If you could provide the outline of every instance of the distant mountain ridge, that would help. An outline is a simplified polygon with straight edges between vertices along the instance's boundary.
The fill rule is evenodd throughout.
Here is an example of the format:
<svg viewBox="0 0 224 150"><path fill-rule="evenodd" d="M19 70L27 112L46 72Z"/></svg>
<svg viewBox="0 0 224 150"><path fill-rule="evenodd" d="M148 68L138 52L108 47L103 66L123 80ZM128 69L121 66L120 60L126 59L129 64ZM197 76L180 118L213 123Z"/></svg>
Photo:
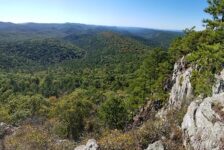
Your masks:
<svg viewBox="0 0 224 150"><path fill-rule="evenodd" d="M111 29L128 30L126 31L138 32L143 30L160 31L181 32L183 31L179 30L171 30L150 28L140 27L133 27L115 26L99 25L95 25L79 23L69 23L71 22L63 23L38 23L32 22L22 23L4 22L0 21L0 29L4 28L13 27L30 27L34 29L37 28L41 27L44 28L49 28L56 27L54 28L75 27L86 27L86 29L102 28L109 29L109 28Z"/></svg>
<svg viewBox="0 0 224 150"><path fill-rule="evenodd" d="M124 27L104 26L90 25L74 23L61 23L63 24L57 23L25 23L17 24L9 22L0 22L0 40L2 41L15 40L22 40L38 38L63 38L72 34L80 35L89 33L88 34L92 33L95 34L101 32L113 32L121 34L127 36L129 36L137 40L143 41L144 43L149 45L154 46L168 47L169 43L175 38L184 34L180 31L176 31L162 30L142 28L132 27Z"/></svg>
<svg viewBox="0 0 224 150"><path fill-rule="evenodd" d="M28 23L18 24L7 22L0 22L0 67L5 69L10 68L26 68L47 67L62 64L66 62L70 63L66 66L74 66L78 68L81 66L89 66L96 65L94 66L111 65L116 64L118 61L124 63L132 62L133 60L137 60L149 51L154 47L160 47L167 48L173 39L177 37L182 36L183 32L167 31L141 28L119 27L100 26L71 23L60 24L54 23L45 24L43 23Z"/></svg>

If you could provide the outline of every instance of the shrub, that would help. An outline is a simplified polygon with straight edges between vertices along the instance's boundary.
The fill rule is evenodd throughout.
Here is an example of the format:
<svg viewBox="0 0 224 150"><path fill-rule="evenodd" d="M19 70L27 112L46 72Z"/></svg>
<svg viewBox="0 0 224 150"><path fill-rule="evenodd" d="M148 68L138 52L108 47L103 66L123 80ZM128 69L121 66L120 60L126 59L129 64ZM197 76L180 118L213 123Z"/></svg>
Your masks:
<svg viewBox="0 0 224 150"><path fill-rule="evenodd" d="M12 121L15 123L22 121L27 118L29 117L40 116L45 116L45 118L48 114L50 104L49 101L40 95L27 96L21 95L18 95L10 97L11 100L10 100L8 108L9 108L9 113L12 118Z"/></svg>
<svg viewBox="0 0 224 150"><path fill-rule="evenodd" d="M136 141L135 139L135 135L132 133L124 133L118 130L114 130L112 131L108 131L104 133L103 134L99 140L99 144L101 149L104 150L133 150L137 149Z"/></svg>
<svg viewBox="0 0 224 150"><path fill-rule="evenodd" d="M159 140L162 135L164 128L163 130L162 122L158 121L151 121L153 120L146 122L142 127L135 129L132 130L127 132L123 132L118 130L114 130L109 132L108 131L103 133L103 134L99 140L100 148L104 150L130 150L143 149L147 147L148 145L149 144Z"/></svg>
<svg viewBox="0 0 224 150"><path fill-rule="evenodd" d="M153 143L161 138L164 132L165 128L163 128L163 124L162 121L156 120L151 120L147 121L145 124L144 123L142 127L134 131L137 140L139 145L141 145L141 148L145 148L149 145L147 144Z"/></svg>
<svg viewBox="0 0 224 150"><path fill-rule="evenodd" d="M9 113L9 110L4 107L0 107L0 122L6 122L6 123L11 121L11 117Z"/></svg>
<svg viewBox="0 0 224 150"><path fill-rule="evenodd" d="M103 121L105 125L109 127L111 129L123 129L126 124L128 120L128 113L125 107L125 105L121 98L118 96L112 96L108 98L102 105L99 112L100 118L102 118Z"/></svg>
<svg viewBox="0 0 224 150"><path fill-rule="evenodd" d="M36 128L34 128L30 126L25 126L16 131L16 134L8 137L6 137L5 141L6 149L10 150L17 149L15 150L31 149L33 150L46 149L47 145L48 147L48 142L51 140L47 133Z"/></svg>
<svg viewBox="0 0 224 150"><path fill-rule="evenodd" d="M58 121L54 121L54 123L52 127L54 127L52 129L54 134L55 134L62 138L66 138L68 133L67 125L64 123L57 120Z"/></svg>
<svg viewBox="0 0 224 150"><path fill-rule="evenodd" d="M88 116L91 105L91 103L86 99L85 94L85 90L79 89L69 95L62 98L57 105L55 110L56 116L57 117L59 118L60 122L63 122L63 125L68 129L64 129L62 130L67 131L67 137L75 139L78 139L83 131L84 129L84 123L85 119Z"/></svg>
<svg viewBox="0 0 224 150"><path fill-rule="evenodd" d="M73 150L75 146L74 142L67 140L60 140L56 138L58 137L51 134L46 130L44 128L36 127L28 125L24 125L26 126L21 126L21 127L17 129L15 133L11 135L6 137L4 143L5 141L5 150Z"/></svg>

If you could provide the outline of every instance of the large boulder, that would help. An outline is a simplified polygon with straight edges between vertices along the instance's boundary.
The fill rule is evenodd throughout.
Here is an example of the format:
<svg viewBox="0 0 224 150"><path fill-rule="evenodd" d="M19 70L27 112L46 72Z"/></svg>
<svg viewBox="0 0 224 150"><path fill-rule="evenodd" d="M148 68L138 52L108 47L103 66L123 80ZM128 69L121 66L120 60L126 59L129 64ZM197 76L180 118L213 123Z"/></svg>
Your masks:
<svg viewBox="0 0 224 150"><path fill-rule="evenodd" d="M96 141L97 140L92 139L88 140L88 141L86 145L82 145L75 148L74 150L97 150L99 147Z"/></svg>
<svg viewBox="0 0 224 150"><path fill-rule="evenodd" d="M185 116L183 120L182 126L184 143L185 147L190 150L192 149L197 150L223 150L224 148L224 93L220 94L218 94L204 99L200 99L195 101L191 103Z"/></svg>
<svg viewBox="0 0 224 150"><path fill-rule="evenodd" d="M152 144L149 144L148 148L144 150L164 150L164 147L161 141L157 141Z"/></svg>

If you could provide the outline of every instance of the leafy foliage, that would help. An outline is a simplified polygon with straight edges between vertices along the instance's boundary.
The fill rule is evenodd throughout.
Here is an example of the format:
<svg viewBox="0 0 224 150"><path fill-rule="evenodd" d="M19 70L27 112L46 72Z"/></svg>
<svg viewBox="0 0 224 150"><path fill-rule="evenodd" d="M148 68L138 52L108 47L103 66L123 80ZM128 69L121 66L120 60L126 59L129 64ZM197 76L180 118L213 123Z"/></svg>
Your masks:
<svg viewBox="0 0 224 150"><path fill-rule="evenodd" d="M122 101L121 97L115 96L110 96L102 105L100 109L100 114L102 119L107 126L112 129L123 129L123 128L126 124L128 120L128 117L127 108L125 108L124 101Z"/></svg>
<svg viewBox="0 0 224 150"><path fill-rule="evenodd" d="M204 10L213 16L213 20L206 20L207 28L206 30L197 32L192 29L185 31L187 31L185 36L175 41L170 48L170 52L174 59L187 55L187 59L188 63L192 65L196 69L193 73L193 75L191 79L195 94L198 95L202 95L207 96L211 95L212 87L214 83L214 74L219 72L223 69L224 59L223 60L224 54L224 43L223 38L224 34L223 25L223 14L224 4L222 0L208 0L209 6Z"/></svg>
<svg viewBox="0 0 224 150"><path fill-rule="evenodd" d="M150 120L144 123L141 127L124 132L128 124L144 104L148 101L156 102L159 109L167 102L171 75L175 61L185 56L187 62L186 66L191 66L194 70L191 77L191 81L195 95L209 96L214 82L214 74L218 74L223 68L224 60L224 43L223 16L224 4L223 0L208 0L209 6L204 11L212 15L212 19L205 20L206 30L197 32L193 28L184 30L184 36L177 38L167 50L170 40L182 33L132 28L124 28L102 27L73 24L51 24L47 25L39 24L29 24L18 26L14 24L0 24L0 71L0 121L17 124L21 124L30 119L36 120L40 118L49 125L48 130L25 126L26 133L20 131L6 140L12 147L24 149L23 143L26 149L42 149L47 146L52 147L50 134L79 141L84 137L98 137L101 149L145 149L148 144L164 137L168 138L164 141L165 148L182 149L181 132L175 125L180 125L186 109L168 113L168 119L164 122L157 120Z"/></svg>
<svg viewBox="0 0 224 150"><path fill-rule="evenodd" d="M17 146L22 149L23 145L41 149L45 146L49 146L50 141L44 141L43 139L52 134L57 137L80 141L84 136L97 135L101 135L104 130L123 130L132 120L132 118L138 111L148 100L157 101L163 106L168 96L168 89L164 89L164 82L168 79L172 69L173 62L169 61L170 55L166 49L172 39L183 34L179 32L163 31L133 28L124 28L102 27L91 26L72 24L51 24L47 25L43 24L30 24L18 25L7 23L0 23L0 121L20 125L28 124L32 126L23 128L30 133L19 133L6 140L13 148ZM132 141L126 144L127 149L132 144L133 139L126 136L119 138L126 142L126 138ZM38 126L44 127L43 123L47 123L50 127L47 129L32 128ZM27 140L18 140L19 136ZM153 47L164 47L162 49Z"/></svg>
<svg viewBox="0 0 224 150"><path fill-rule="evenodd" d="M67 128L67 137L72 137L73 139L77 139L82 132L84 128L84 121L86 116L87 118L91 105L91 104L85 97L84 91L83 91L80 89L79 89L67 96L63 97L57 105L55 109L56 112L58 116L63 122L64 124Z"/></svg>
<svg viewBox="0 0 224 150"><path fill-rule="evenodd" d="M223 10L224 6L224 1L222 0L207 0L209 5L205 10L205 12L211 14L213 18L212 20L210 19L204 20L204 21L207 25L208 28L217 29L215 30L219 29L217 30L223 30L224 24L224 14Z"/></svg>
<svg viewBox="0 0 224 150"><path fill-rule="evenodd" d="M48 66L51 64L60 63L67 60L78 59L83 57L85 52L81 49L72 44L67 42L63 42L59 40L49 39L45 39L47 40L34 40L21 42L11 43L4 43L0 44L1 59L0 64L1 68L6 69L10 69L13 67L14 69L18 68L23 69L28 69L30 70L35 67L37 68L43 66Z"/></svg>

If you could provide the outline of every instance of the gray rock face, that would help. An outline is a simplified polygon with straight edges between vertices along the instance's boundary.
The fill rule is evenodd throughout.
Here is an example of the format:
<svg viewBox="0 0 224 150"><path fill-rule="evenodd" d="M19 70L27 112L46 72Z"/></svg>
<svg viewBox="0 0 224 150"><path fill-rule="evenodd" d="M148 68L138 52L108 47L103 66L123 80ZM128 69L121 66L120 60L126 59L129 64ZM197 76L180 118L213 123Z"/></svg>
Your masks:
<svg viewBox="0 0 224 150"><path fill-rule="evenodd" d="M214 95L224 92L224 71L223 69L219 75L215 75L216 81L215 85L213 87L212 92L213 90L213 95Z"/></svg>
<svg viewBox="0 0 224 150"><path fill-rule="evenodd" d="M193 69L191 67L187 68L183 56L183 58L176 63L175 62L174 68L172 80L173 84L170 95L169 102L169 106L176 109L177 107L177 109L181 108L182 103L193 98L192 87L190 81L191 76L192 72Z"/></svg>
<svg viewBox="0 0 224 150"><path fill-rule="evenodd" d="M214 97L210 97L203 99L197 100L191 103L185 116L183 120L182 126L184 142L185 148L191 150L191 149L198 150L223 150L224 148L224 93L216 95L212 96Z"/></svg>
<svg viewBox="0 0 224 150"><path fill-rule="evenodd" d="M99 147L96 141L97 140L92 139L88 140L88 141L86 145L82 145L75 148L74 150L97 150Z"/></svg>
<svg viewBox="0 0 224 150"><path fill-rule="evenodd" d="M184 57L179 60L179 61L175 63L172 78L172 86L170 94L169 101L166 107L165 107L160 111L158 112L156 116L159 118L164 118L169 110L178 109L180 109L183 103L188 104L191 102L194 97L193 92L192 86L190 80L192 73L193 70L192 67L187 67L185 61L185 57Z"/></svg>
<svg viewBox="0 0 224 150"><path fill-rule="evenodd" d="M148 148L145 150L164 150L164 147L161 141L158 141L152 144L149 144Z"/></svg>

